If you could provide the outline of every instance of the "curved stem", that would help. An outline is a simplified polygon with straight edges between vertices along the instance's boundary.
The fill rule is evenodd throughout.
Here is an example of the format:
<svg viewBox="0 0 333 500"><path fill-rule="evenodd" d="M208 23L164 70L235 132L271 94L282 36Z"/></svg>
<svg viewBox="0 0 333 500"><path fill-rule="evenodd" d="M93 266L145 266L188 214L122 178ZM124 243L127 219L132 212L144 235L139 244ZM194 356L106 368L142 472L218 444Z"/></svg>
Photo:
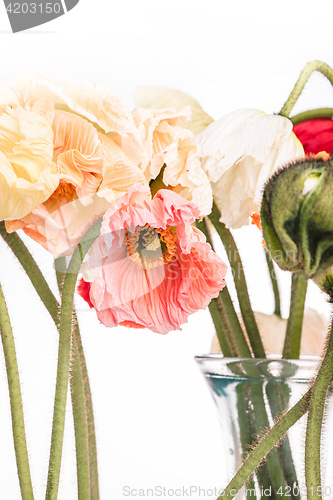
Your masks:
<svg viewBox="0 0 333 500"><path fill-rule="evenodd" d="M76 248L72 257L65 277L62 294L60 323L59 334L59 346L57 376L55 400L54 409L48 477L46 492L46 500L56 500L58 492L60 473L65 421L66 404L68 387L71 336L74 293L78 274L84 257L89 248L98 236L101 223L100 218L87 232Z"/></svg>
<svg viewBox="0 0 333 500"><path fill-rule="evenodd" d="M265 251L266 260L270 277L272 285L274 295L275 305L274 314L280 317L281 319L281 314L280 295L279 290L278 283L274 267L273 261L267 251Z"/></svg>
<svg viewBox="0 0 333 500"><path fill-rule="evenodd" d="M14 339L9 316L7 309L5 300L2 289L0 284L0 330L4 353L9 391L12 420L12 425L15 451L18 474L20 485L22 500L33 500L34 497L33 492L30 472L26 438L22 400L18 367L17 362Z"/></svg>
<svg viewBox="0 0 333 500"><path fill-rule="evenodd" d="M230 265L232 269L236 290L242 315L252 350L255 357L262 358L266 357L265 352L251 305L241 258L237 247L233 237L230 231L223 223L219 221L220 217L220 212L214 203L212 211L209 217L216 229L221 239L227 253Z"/></svg>
<svg viewBox="0 0 333 500"><path fill-rule="evenodd" d="M333 108L319 108L317 109L309 110L290 117L291 122L292 121L293 125L309 120L324 118L329 119L333 117Z"/></svg>
<svg viewBox="0 0 333 500"><path fill-rule="evenodd" d="M302 92L306 83L313 72L317 71L321 73L333 84L333 69L329 66L323 62L316 60L310 62L305 66L290 95L278 115L280 115L288 118L294 106Z"/></svg>
<svg viewBox="0 0 333 500"><path fill-rule="evenodd" d="M305 450L305 475L307 491L311 493L311 497L315 500L322 499L321 489L321 459L320 452L321 436L325 403L326 395L331 383L333 374L332 370L333 364L333 342L332 327L331 325L326 352L326 353L315 381L309 407L306 435Z"/></svg>
<svg viewBox="0 0 333 500"><path fill-rule="evenodd" d="M299 274L293 273L292 278L291 296L290 309L284 345L283 352L283 359L298 359L300 355L301 338L305 303L307 288L307 281Z"/></svg>
<svg viewBox="0 0 333 500"><path fill-rule="evenodd" d="M217 500L232 499L264 458L274 445L279 441L292 425L294 425L307 411L311 395L311 388L287 413L280 418L273 428L268 431L267 433L252 450L248 457L224 490Z"/></svg>

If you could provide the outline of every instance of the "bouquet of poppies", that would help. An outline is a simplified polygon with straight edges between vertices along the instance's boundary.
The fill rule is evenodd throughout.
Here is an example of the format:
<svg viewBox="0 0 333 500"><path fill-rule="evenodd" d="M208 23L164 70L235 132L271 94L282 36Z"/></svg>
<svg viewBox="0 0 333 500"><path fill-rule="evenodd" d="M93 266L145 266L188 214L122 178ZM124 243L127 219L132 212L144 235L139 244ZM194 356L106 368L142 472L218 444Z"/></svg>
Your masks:
<svg viewBox="0 0 333 500"><path fill-rule="evenodd" d="M54 322L59 334L58 362L46 500L56 500L58 492L69 380L74 421L79 500L99 498L97 456L91 391L74 302L74 293L80 294L95 311L99 321L107 327L147 328L161 334L180 328L190 314L209 307L223 354L228 357L263 358L266 354L249 298L242 264L230 228L237 228L253 220L263 231L276 302L275 313L279 315L279 296L272 259L283 269L293 272L292 297L283 357L299 357L304 305L307 279L315 279L332 297L333 279L329 273L332 259L330 196L331 165L329 158L333 144L328 140L315 140L318 132L309 132L308 117L316 119L314 127L327 126L330 135L332 110L316 110L288 119L290 112L311 73L318 69L333 82L333 69L317 61L307 65L280 114L269 116L257 110L239 110L214 122L193 98L174 90L149 88L139 89L137 95L138 107L131 112L115 92L102 85L37 75L0 87L0 233L27 274ZM285 414L258 444L227 488L225 498L232 498L268 452L290 427L309 409L308 446L319 451L321 427L325 396L332 379L332 340L329 336L327 351L315 382L300 402ZM13 435L22 500L34 499L28 456L20 384L13 334L4 296L0 284L0 328L5 358L11 406ZM19 229L52 254L59 288L60 304L52 292L39 267L18 234ZM213 250L215 229L226 249L234 276L244 327L240 322L225 282L227 266ZM309 457L306 473L308 486L320 484L320 462L318 455Z"/></svg>

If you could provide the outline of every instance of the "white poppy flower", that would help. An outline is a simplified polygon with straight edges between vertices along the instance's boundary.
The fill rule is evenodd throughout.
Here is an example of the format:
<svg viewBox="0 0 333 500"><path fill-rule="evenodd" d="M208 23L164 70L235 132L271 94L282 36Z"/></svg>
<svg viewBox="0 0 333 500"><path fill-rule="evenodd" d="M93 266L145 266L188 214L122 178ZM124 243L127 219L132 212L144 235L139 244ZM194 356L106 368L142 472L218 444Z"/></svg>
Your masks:
<svg viewBox="0 0 333 500"><path fill-rule="evenodd" d="M238 228L249 223L249 216L254 212L259 212L263 188L269 177L281 167L291 162L304 157L304 151L300 142L292 131L292 123L289 119L276 115L267 115L261 111L253 109L245 109L233 112L210 124L196 139L202 153L202 164L212 184L214 199L221 212L221 221L229 228Z"/></svg>

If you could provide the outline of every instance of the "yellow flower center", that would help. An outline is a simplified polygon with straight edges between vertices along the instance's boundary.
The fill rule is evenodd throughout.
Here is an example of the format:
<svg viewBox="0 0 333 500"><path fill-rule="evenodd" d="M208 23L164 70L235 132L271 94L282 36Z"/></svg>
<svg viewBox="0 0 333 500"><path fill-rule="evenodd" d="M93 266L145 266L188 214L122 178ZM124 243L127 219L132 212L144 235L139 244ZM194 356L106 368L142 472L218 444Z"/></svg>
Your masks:
<svg viewBox="0 0 333 500"><path fill-rule="evenodd" d="M128 254L132 261L139 265L144 269L148 269L156 267L160 265L166 265L172 259L176 252L177 246L177 236L172 230L172 228L168 226L165 230L160 228L152 228L147 224L144 226L138 226L133 233L126 233L126 242Z"/></svg>

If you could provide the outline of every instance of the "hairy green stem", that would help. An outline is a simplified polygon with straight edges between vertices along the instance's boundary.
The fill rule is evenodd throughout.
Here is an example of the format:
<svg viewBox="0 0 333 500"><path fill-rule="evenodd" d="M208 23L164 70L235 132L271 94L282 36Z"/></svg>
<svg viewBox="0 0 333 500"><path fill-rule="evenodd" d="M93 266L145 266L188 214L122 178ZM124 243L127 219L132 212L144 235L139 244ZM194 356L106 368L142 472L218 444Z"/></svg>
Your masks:
<svg viewBox="0 0 333 500"><path fill-rule="evenodd" d="M251 475L256 468L275 444L281 439L291 426L293 426L307 411L311 395L311 388L286 414L281 417L278 421L259 442L248 456L248 457L224 490L223 494L219 496L217 500L232 499Z"/></svg>
<svg viewBox="0 0 333 500"><path fill-rule="evenodd" d="M235 343L238 354L236 355L244 358L251 358L252 355L245 337L244 333L242 329L236 312L235 311L233 303L226 285L222 291L221 291L217 300L223 309L225 317L225 321L228 322L234 343Z"/></svg>
<svg viewBox="0 0 333 500"><path fill-rule="evenodd" d="M331 325L326 352L314 384L309 407L306 435L305 450L305 475L307 490L310 496L311 491L311 499L316 500L322 499L321 488L321 458L320 453L321 437L326 395L332 381L333 373L333 344L332 325Z"/></svg>
<svg viewBox="0 0 333 500"><path fill-rule="evenodd" d="M292 278L291 294L290 309L284 345L283 352L283 359L298 359L300 355L301 338L304 312L304 307L307 289L307 281L299 274L293 273Z"/></svg>
<svg viewBox="0 0 333 500"><path fill-rule="evenodd" d="M273 261L267 251L265 251L266 260L270 277L272 285L274 296L275 303L274 314L278 316L279 317L281 317L281 313L280 296L279 290L278 283L274 267Z"/></svg>
<svg viewBox="0 0 333 500"><path fill-rule="evenodd" d="M216 333L223 356L228 357L232 357L233 355L225 329L221 317L218 306L217 307L216 299L213 299L210 303L208 307L213 321Z"/></svg>
<svg viewBox="0 0 333 500"><path fill-rule="evenodd" d="M10 402L12 421L12 425L14 444L18 474L21 492L22 500L33 500L34 498L30 472L28 455L25 428L21 390L19 374L16 355L14 339L9 316L7 309L6 304L1 285L0 286L0 331L4 353L8 385L10 398Z"/></svg>
<svg viewBox="0 0 333 500"><path fill-rule="evenodd" d="M69 264L65 278L62 293L61 310L59 334L59 345L56 390L53 419L48 476L46 492L46 500L56 500L58 492L62 453L65 422L66 403L67 397L69 374L70 351L72 327L73 303L77 277L84 257L86 253L99 234L101 219L99 219L87 232L76 248Z"/></svg>
<svg viewBox="0 0 333 500"><path fill-rule="evenodd" d="M317 108L319 109L314 109L303 112L293 116L294 117L290 117L291 122L292 120L293 125L304 122L304 121L316 119L325 118L329 119L333 117L333 108Z"/></svg>
<svg viewBox="0 0 333 500"><path fill-rule="evenodd" d="M79 335L76 314L73 306L73 318L74 322L72 336L70 359L70 386L72 398L73 415L75 436L78 492L78 496L79 500L90 500L90 485L89 462L88 427L86 417L86 409L83 377L77 345L74 338L74 329ZM59 290L61 295L63 290L64 280L66 273L58 270L66 267L66 262L64 257L59 257L55 262L55 266Z"/></svg>
<svg viewBox="0 0 333 500"><path fill-rule="evenodd" d="M329 66L323 62L315 60L308 63L304 68L292 91L284 105L278 115L280 115L288 118L294 106L302 92L306 83L313 72L317 71L321 73L333 84L333 69Z"/></svg>
<svg viewBox="0 0 333 500"><path fill-rule="evenodd" d="M220 292L218 297L210 303L214 302L217 310L218 310L223 327L223 331L231 351L231 356L238 357L242 357L246 358L251 357L251 352L248 345L228 290L227 286L226 284L222 291ZM214 249L213 241L211 236L206 218L201 222L197 222L197 226L205 235L207 240L213 249ZM224 343L224 339L222 338L222 343ZM222 353L223 353L222 345L221 347Z"/></svg>
<svg viewBox="0 0 333 500"><path fill-rule="evenodd" d="M213 208L209 217L216 229L221 239L227 253L229 262L232 270L241 312L249 340L254 356L260 358L266 358L265 352L251 305L242 263L235 241L230 231L223 223L219 221L220 217L220 212L214 203Z"/></svg>
<svg viewBox="0 0 333 500"><path fill-rule="evenodd" d="M91 500L99 500L98 470L97 461L97 451L93 410L92 399L89 380L85 358L76 316L74 310L74 324L73 335L75 343L71 351L73 355L72 363L73 367L73 374L71 374L71 392L74 422L78 422L75 426L75 433L87 434L83 429L82 410L82 386L84 389L85 407L87 422L84 427L88 426L89 465L90 485L90 496ZM19 261L26 272L36 290L37 293L50 314L58 330L60 317L59 312L60 306L31 254L26 247L24 243L16 233L7 233L3 222L0 222L0 233ZM57 279L60 290L62 289L66 266L64 257L61 257L56 268ZM80 484L84 484L79 471L84 470L84 466L78 465L78 461L83 464L82 458L77 456L78 480L79 496L82 489ZM82 437L78 438L76 434L76 442L82 441ZM80 369L74 368L80 366ZM81 493L80 500L83 493Z"/></svg>
<svg viewBox="0 0 333 500"><path fill-rule="evenodd" d="M11 249L25 271L43 303L54 321L59 324L59 305L34 259L22 240L17 234L16 232L12 233L7 233L4 222L0 221L0 234L4 240Z"/></svg>
<svg viewBox="0 0 333 500"><path fill-rule="evenodd" d="M78 496L79 500L99 500L99 495L98 474L96 441L92 400L89 380L85 358L75 309L73 307L73 339L71 352L70 373L70 383L73 411L76 448L76 456L78 483ZM66 268L65 257L59 257L55 262L55 266L59 290L62 295L62 292Z"/></svg>

